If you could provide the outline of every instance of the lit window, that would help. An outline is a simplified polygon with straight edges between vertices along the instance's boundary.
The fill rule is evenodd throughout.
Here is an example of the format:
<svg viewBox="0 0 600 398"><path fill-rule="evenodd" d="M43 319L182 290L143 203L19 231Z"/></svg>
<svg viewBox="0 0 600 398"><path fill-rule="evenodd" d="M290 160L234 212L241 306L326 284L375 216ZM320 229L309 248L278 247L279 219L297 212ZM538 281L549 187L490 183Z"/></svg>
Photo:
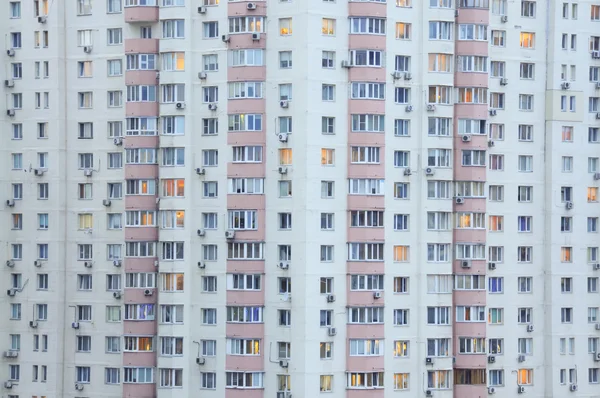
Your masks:
<svg viewBox="0 0 600 398"><path fill-rule="evenodd" d="M291 35L292 35L292 19L290 18L280 18L279 23L280 35L284 36Z"/></svg>
<svg viewBox="0 0 600 398"><path fill-rule="evenodd" d="M335 35L335 19L323 18L322 21L322 34L331 36Z"/></svg>
<svg viewBox="0 0 600 398"><path fill-rule="evenodd" d="M410 40L411 38L411 29L412 25L408 23L401 22L397 22L396 25L396 39L405 40Z"/></svg>
<svg viewBox="0 0 600 398"><path fill-rule="evenodd" d="M334 165L334 161L335 149L327 149L323 148L322 150L321 148L321 164L330 166Z"/></svg>
<svg viewBox="0 0 600 398"><path fill-rule="evenodd" d="M409 261L409 246L394 246L394 261L397 262L405 262Z"/></svg>
<svg viewBox="0 0 600 398"><path fill-rule="evenodd" d="M521 48L534 48L535 44L535 33L527 32L521 32L520 35L520 44Z"/></svg>

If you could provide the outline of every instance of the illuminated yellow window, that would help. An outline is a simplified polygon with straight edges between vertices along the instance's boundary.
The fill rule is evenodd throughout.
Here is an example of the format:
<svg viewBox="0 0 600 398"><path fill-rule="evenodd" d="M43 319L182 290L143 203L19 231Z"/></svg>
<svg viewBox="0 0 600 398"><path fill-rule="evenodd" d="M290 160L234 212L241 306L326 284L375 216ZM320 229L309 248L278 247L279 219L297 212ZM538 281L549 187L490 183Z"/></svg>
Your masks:
<svg viewBox="0 0 600 398"><path fill-rule="evenodd" d="M325 35L335 35L335 19L323 18L322 21L322 34Z"/></svg>
<svg viewBox="0 0 600 398"><path fill-rule="evenodd" d="M561 247L561 262L572 262L572 258L573 248L571 247Z"/></svg>
<svg viewBox="0 0 600 398"><path fill-rule="evenodd" d="M292 163L292 149L290 148L279 149L279 157L280 165L291 165Z"/></svg>
<svg viewBox="0 0 600 398"><path fill-rule="evenodd" d="M178 228L182 228L184 227L185 211L176 211L176 224Z"/></svg>
<svg viewBox="0 0 600 398"><path fill-rule="evenodd" d="M284 36L288 35L292 35L292 19L290 18L281 18L280 20L279 18L279 23L280 35Z"/></svg>
<svg viewBox="0 0 600 398"><path fill-rule="evenodd" d="M503 231L503 224L504 224L503 220L503 216L489 216L489 230L491 231L498 232Z"/></svg>
<svg viewBox="0 0 600 398"><path fill-rule="evenodd" d="M395 341L394 344L394 356L397 357L408 357L409 355L409 341L405 340L400 340L402 341Z"/></svg>
<svg viewBox="0 0 600 398"><path fill-rule="evenodd" d="M139 337L138 340L138 350L141 351L152 351L153 349L152 343L153 341L152 337Z"/></svg>
<svg viewBox="0 0 600 398"><path fill-rule="evenodd" d="M521 385L529 385L533 384L533 369L519 369L518 372L518 384Z"/></svg>
<svg viewBox="0 0 600 398"><path fill-rule="evenodd" d="M394 389L397 390L405 390L409 388L409 373L395 373L394 376Z"/></svg>
<svg viewBox="0 0 600 398"><path fill-rule="evenodd" d="M399 246L394 246L394 261L399 262L405 262L409 261L409 246L403 246L397 245Z"/></svg>
<svg viewBox="0 0 600 398"><path fill-rule="evenodd" d="M185 68L185 52L172 52L170 53L166 53L162 54L162 69L166 71L183 71Z"/></svg>
<svg viewBox="0 0 600 398"><path fill-rule="evenodd" d="M277 391L280 392L290 391L291 389L291 376L289 375L277 375Z"/></svg>
<svg viewBox="0 0 600 398"><path fill-rule="evenodd" d="M92 214L84 213L78 215L79 227L80 231L82 229L92 229L93 227L93 218Z"/></svg>
<svg viewBox="0 0 600 398"><path fill-rule="evenodd" d="M334 159L335 151L334 149L330 149L322 148L321 151L321 158L322 156L321 163L322 165L326 165L330 166L334 165Z"/></svg>
<svg viewBox="0 0 600 398"><path fill-rule="evenodd" d="M406 23L402 22L397 22L396 25L396 37L397 39L406 40L410 40L411 38L411 24Z"/></svg>
<svg viewBox="0 0 600 398"><path fill-rule="evenodd" d="M596 187L588 187L587 192L587 201L590 202L597 202L598 200L598 188Z"/></svg>
<svg viewBox="0 0 600 398"><path fill-rule="evenodd" d="M320 378L320 392L330 392L332 391L332 387L333 375L321 375Z"/></svg>
<svg viewBox="0 0 600 398"><path fill-rule="evenodd" d="M535 33L527 32L521 32L520 35L520 46L523 48L534 48L535 44Z"/></svg>
<svg viewBox="0 0 600 398"><path fill-rule="evenodd" d="M162 283L162 291L171 292L177 291L182 292L184 289L184 274L178 273L180 274L170 273L166 273L162 274L162 278L163 276Z"/></svg>

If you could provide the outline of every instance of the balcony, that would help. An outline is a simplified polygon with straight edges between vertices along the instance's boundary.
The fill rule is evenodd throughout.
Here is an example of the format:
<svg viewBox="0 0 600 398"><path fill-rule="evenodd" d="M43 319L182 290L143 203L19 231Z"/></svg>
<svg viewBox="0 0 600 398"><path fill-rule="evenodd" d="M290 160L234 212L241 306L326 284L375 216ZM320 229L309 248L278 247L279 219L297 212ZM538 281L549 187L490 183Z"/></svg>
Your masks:
<svg viewBox="0 0 600 398"><path fill-rule="evenodd" d="M132 7L125 7L124 14L126 23L158 22L159 18L159 8L156 6L134 6Z"/></svg>

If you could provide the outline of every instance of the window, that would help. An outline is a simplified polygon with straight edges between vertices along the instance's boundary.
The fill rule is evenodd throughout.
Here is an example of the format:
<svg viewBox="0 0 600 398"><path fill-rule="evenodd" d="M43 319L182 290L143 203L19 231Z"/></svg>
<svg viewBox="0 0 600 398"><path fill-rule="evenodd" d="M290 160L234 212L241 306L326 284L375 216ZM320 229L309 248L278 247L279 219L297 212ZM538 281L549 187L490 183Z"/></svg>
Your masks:
<svg viewBox="0 0 600 398"><path fill-rule="evenodd" d="M10 18L15 18L13 19L21 18L21 2L19 1L12 1L9 3L10 11Z"/></svg>
<svg viewBox="0 0 600 398"><path fill-rule="evenodd" d="M431 389L444 390L449 389L451 381L450 382L451 374L451 370L433 370L427 372L427 388Z"/></svg>
<svg viewBox="0 0 600 398"><path fill-rule="evenodd" d="M90 0L77 0L77 15L91 15L92 13L92 1Z"/></svg>
<svg viewBox="0 0 600 398"><path fill-rule="evenodd" d="M217 38L219 37L218 22L214 21L210 21L212 22L204 22L202 23L203 29L203 38L206 39L211 39Z"/></svg>
<svg viewBox="0 0 600 398"><path fill-rule="evenodd" d="M400 22L396 22L395 30L396 34L396 39L405 40L410 40L411 38L411 30L412 25L410 23Z"/></svg>
<svg viewBox="0 0 600 398"><path fill-rule="evenodd" d="M292 18L280 18L279 21L279 27L280 35L283 36L291 36L292 34Z"/></svg>
<svg viewBox="0 0 600 398"><path fill-rule="evenodd" d="M458 95L457 102L460 103L487 104L487 89L483 88L458 88Z"/></svg>
<svg viewBox="0 0 600 398"><path fill-rule="evenodd" d="M185 20L162 20L162 38L166 39L185 38Z"/></svg>
<svg viewBox="0 0 600 398"><path fill-rule="evenodd" d="M491 39L491 45L497 47L505 47L506 43L506 31L494 30L492 30Z"/></svg>
<svg viewBox="0 0 600 398"><path fill-rule="evenodd" d="M535 33L527 32L521 32L520 35L520 47L522 48L526 48L533 49L535 46Z"/></svg>
<svg viewBox="0 0 600 398"><path fill-rule="evenodd" d="M322 100L325 101L335 101L335 85L327 84L323 84L322 87Z"/></svg>
<svg viewBox="0 0 600 398"><path fill-rule="evenodd" d="M533 164L533 156L527 155L519 155L518 158L518 171L521 172L532 172Z"/></svg>
<svg viewBox="0 0 600 398"><path fill-rule="evenodd" d="M323 18L322 21L322 34L328 36L334 36L335 34L335 19Z"/></svg>
<svg viewBox="0 0 600 398"><path fill-rule="evenodd" d="M335 51L322 51L322 68L326 68L331 69L335 68Z"/></svg>
<svg viewBox="0 0 600 398"><path fill-rule="evenodd" d="M440 168L450 167L450 163L451 149L428 149L428 156L427 165L431 167L442 167Z"/></svg>
<svg viewBox="0 0 600 398"><path fill-rule="evenodd" d="M107 44L110 45L121 45L123 42L123 38L122 29L120 28L110 28L108 29L107 30Z"/></svg>
<svg viewBox="0 0 600 398"><path fill-rule="evenodd" d="M453 23L449 22L429 21L429 40L452 40L453 32L454 28Z"/></svg>

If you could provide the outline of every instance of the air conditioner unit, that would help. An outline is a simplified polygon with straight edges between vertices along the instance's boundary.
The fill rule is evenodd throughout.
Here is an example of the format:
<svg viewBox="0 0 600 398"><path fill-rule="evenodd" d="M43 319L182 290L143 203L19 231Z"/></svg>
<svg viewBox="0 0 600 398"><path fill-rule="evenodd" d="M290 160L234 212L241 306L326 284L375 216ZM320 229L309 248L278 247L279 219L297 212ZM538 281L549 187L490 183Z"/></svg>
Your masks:
<svg viewBox="0 0 600 398"><path fill-rule="evenodd" d="M397 71L395 71L391 73L391 75L394 80L398 80L402 78L402 73Z"/></svg>
<svg viewBox="0 0 600 398"><path fill-rule="evenodd" d="M197 232L197 236L201 237L204 236L205 236L205 230L203 229L198 229Z"/></svg>
<svg viewBox="0 0 600 398"><path fill-rule="evenodd" d="M500 81L500 85L504 86L508 85L508 79L506 78L501 78Z"/></svg>
<svg viewBox="0 0 600 398"><path fill-rule="evenodd" d="M8 389L11 389L13 387L13 383L11 381L7 381L4 383L4 387Z"/></svg>
<svg viewBox="0 0 600 398"><path fill-rule="evenodd" d="M471 262L468 260L464 260L462 261L461 262L461 268L470 268L471 266Z"/></svg>
<svg viewBox="0 0 600 398"><path fill-rule="evenodd" d="M289 268L289 263L287 262L280 262L279 264L279 268L281 268L283 270L288 270Z"/></svg>
<svg viewBox="0 0 600 398"><path fill-rule="evenodd" d="M328 330L328 335L331 336L335 336L337 333L337 331L335 327L329 327Z"/></svg>
<svg viewBox="0 0 600 398"><path fill-rule="evenodd" d="M595 85L596 89L600 89L600 81L597 81Z"/></svg>
<svg viewBox="0 0 600 398"><path fill-rule="evenodd" d="M204 168L196 168L196 170L195 170L197 175L205 175L206 171Z"/></svg>
<svg viewBox="0 0 600 398"><path fill-rule="evenodd" d="M121 299L122 295L122 293L120 292L114 292L113 295L114 298L117 299Z"/></svg>
<svg viewBox="0 0 600 398"><path fill-rule="evenodd" d="M596 119L600 120L600 112L598 113L596 113Z"/></svg>
<svg viewBox="0 0 600 398"><path fill-rule="evenodd" d="M524 362L526 359L525 355L518 355L518 362Z"/></svg>
<svg viewBox="0 0 600 398"><path fill-rule="evenodd" d="M231 230L227 230L229 231L225 231L225 235L226 239L234 239L235 237L235 231Z"/></svg>
<svg viewBox="0 0 600 398"><path fill-rule="evenodd" d="M228 35L222 35L222 41L226 43L230 42L230 36Z"/></svg>
<svg viewBox="0 0 600 398"><path fill-rule="evenodd" d="M202 262L198 262L197 264L198 268L203 269L207 268L206 267L206 264Z"/></svg>
<svg viewBox="0 0 600 398"><path fill-rule="evenodd" d="M344 68L351 68L352 66L350 62L346 60L343 60L341 63L341 67Z"/></svg>
<svg viewBox="0 0 600 398"><path fill-rule="evenodd" d="M425 363L429 365L433 364L434 362L432 357L426 357L425 359Z"/></svg>
<svg viewBox="0 0 600 398"><path fill-rule="evenodd" d="M425 393L426 397L433 397L433 391L431 390L426 390Z"/></svg>
<svg viewBox="0 0 600 398"><path fill-rule="evenodd" d="M47 17L45 16L39 16L37 20L38 20L38 23L45 24L47 21Z"/></svg>
<svg viewBox="0 0 600 398"><path fill-rule="evenodd" d="M280 367L284 368L288 368L289 364L290 363L286 360L280 360L279 363Z"/></svg>
<svg viewBox="0 0 600 398"><path fill-rule="evenodd" d="M534 330L534 326L531 324L527 325L527 329L526 327L527 332L533 332Z"/></svg>
<svg viewBox="0 0 600 398"><path fill-rule="evenodd" d="M508 16L504 15L506 16L502 16L501 18L501 22L503 23L507 23L508 21Z"/></svg>
<svg viewBox="0 0 600 398"><path fill-rule="evenodd" d="M465 199L461 197L457 197L456 199L455 197L455 203L458 204L464 204Z"/></svg>
<svg viewBox="0 0 600 398"><path fill-rule="evenodd" d="M30 321L29 324L30 327L33 328L37 328L38 326L38 322L36 321Z"/></svg>
<svg viewBox="0 0 600 398"><path fill-rule="evenodd" d="M175 105L176 109L185 109L186 105L184 102L177 102Z"/></svg>
<svg viewBox="0 0 600 398"><path fill-rule="evenodd" d="M495 142L491 140L488 140L488 147L493 147L495 146Z"/></svg>
<svg viewBox="0 0 600 398"><path fill-rule="evenodd" d="M43 176L45 174L45 170L37 168L35 169L34 170L34 175L37 176Z"/></svg>
<svg viewBox="0 0 600 398"><path fill-rule="evenodd" d="M565 90L570 89L571 87L571 83L569 82L565 82L561 83L561 88Z"/></svg>
<svg viewBox="0 0 600 398"><path fill-rule="evenodd" d="M6 201L6 206L10 207L14 207L15 203L14 199L10 199Z"/></svg>
<svg viewBox="0 0 600 398"><path fill-rule="evenodd" d="M496 268L496 263L490 262L488 265L489 270L495 270Z"/></svg>
<svg viewBox="0 0 600 398"><path fill-rule="evenodd" d="M459 10L455 10L455 18L458 18L459 14Z"/></svg>
<svg viewBox="0 0 600 398"><path fill-rule="evenodd" d="M93 47L91 46L84 46L83 49L84 52L89 54L90 53L92 52Z"/></svg>
<svg viewBox="0 0 600 398"><path fill-rule="evenodd" d="M600 59L600 51L592 51L591 54L592 58L595 59Z"/></svg>
<svg viewBox="0 0 600 398"><path fill-rule="evenodd" d="M84 176L89 177L91 177L93 174L93 170L91 169L85 169L84 172Z"/></svg>
<svg viewBox="0 0 600 398"><path fill-rule="evenodd" d="M572 392L577 391L578 389L577 385L576 384L572 384L569 386L569 390Z"/></svg>
<svg viewBox="0 0 600 398"><path fill-rule="evenodd" d="M594 173L593 178L595 180L600 180L600 173Z"/></svg>
<svg viewBox="0 0 600 398"><path fill-rule="evenodd" d="M413 173L412 172L410 168L406 168L403 173L404 176L409 176Z"/></svg>
<svg viewBox="0 0 600 398"><path fill-rule="evenodd" d="M5 87L11 88L14 87L15 83L14 84L14 80L10 79L7 80L6 79L4 83Z"/></svg>
<svg viewBox="0 0 600 398"><path fill-rule="evenodd" d="M434 171L431 167L429 167L425 169L425 174L428 176L433 176L435 172Z"/></svg>
<svg viewBox="0 0 600 398"><path fill-rule="evenodd" d="M122 260L113 260L113 266L116 267L121 267L122 265Z"/></svg>
<svg viewBox="0 0 600 398"><path fill-rule="evenodd" d="M218 107L216 103L212 103L208 105L208 109L211 111L216 111Z"/></svg>
<svg viewBox="0 0 600 398"><path fill-rule="evenodd" d="M13 267L15 266L15 262L12 260L7 260L6 263L7 266L12 268Z"/></svg>
<svg viewBox="0 0 600 398"><path fill-rule="evenodd" d="M461 138L462 142L470 142L472 138L470 135L463 135Z"/></svg>
<svg viewBox="0 0 600 398"><path fill-rule="evenodd" d="M34 262L34 266L39 268L40 267L42 266L42 261L40 260L35 260Z"/></svg>
<svg viewBox="0 0 600 398"><path fill-rule="evenodd" d="M281 100L280 103L280 107L283 108L288 108L289 106L289 101L285 100Z"/></svg>
<svg viewBox="0 0 600 398"><path fill-rule="evenodd" d="M600 270L600 263L594 263L596 264L592 264L593 271L594 270Z"/></svg>
<svg viewBox="0 0 600 398"><path fill-rule="evenodd" d="M255 41L259 41L260 39L260 33L256 32L252 33L252 40Z"/></svg>
<svg viewBox="0 0 600 398"><path fill-rule="evenodd" d="M380 291L377 291L373 292L373 298L376 299L380 299L382 297L382 293Z"/></svg>
<svg viewBox="0 0 600 398"><path fill-rule="evenodd" d="M247 9L250 10L256 10L257 6L255 3L247 3Z"/></svg>
<svg viewBox="0 0 600 398"><path fill-rule="evenodd" d="M516 391L520 394L524 393L525 391L525 387L523 386L518 386L518 391Z"/></svg>
<svg viewBox="0 0 600 398"><path fill-rule="evenodd" d="M412 80L412 74L407 72L404 75L404 79L407 80Z"/></svg>
<svg viewBox="0 0 600 398"><path fill-rule="evenodd" d="M436 108L435 105L431 104L428 104L427 107L427 111L431 112L435 111Z"/></svg>
<svg viewBox="0 0 600 398"><path fill-rule="evenodd" d="M17 294L16 293L17 290L13 288L14 289L8 289L7 291L7 295L13 297Z"/></svg>
<svg viewBox="0 0 600 398"><path fill-rule="evenodd" d="M335 295L331 294L327 296L327 302L330 303L335 302L336 298Z"/></svg>
<svg viewBox="0 0 600 398"><path fill-rule="evenodd" d="M488 387L488 394L494 394L495 392L495 387Z"/></svg>
<svg viewBox="0 0 600 398"><path fill-rule="evenodd" d="M107 207L111 206L111 200L107 199L103 199L102 203L103 205L103 206Z"/></svg>
<svg viewBox="0 0 600 398"><path fill-rule="evenodd" d="M206 363L206 359L203 357L197 357L196 359L196 363L199 365L204 365Z"/></svg>
<svg viewBox="0 0 600 398"><path fill-rule="evenodd" d="M159 266L159 261L157 260L154 261L154 266L157 267Z"/></svg>
<svg viewBox="0 0 600 398"><path fill-rule="evenodd" d="M147 296L151 296L153 295L153 291L149 289L145 289L144 291L144 295Z"/></svg>
<svg viewBox="0 0 600 398"><path fill-rule="evenodd" d="M207 7L202 6L197 8L197 12L200 14L206 14L207 10Z"/></svg>
<svg viewBox="0 0 600 398"><path fill-rule="evenodd" d="M413 111L413 107L412 105L408 105L405 107L405 111L407 112L411 112Z"/></svg>
<svg viewBox="0 0 600 398"><path fill-rule="evenodd" d="M287 167L283 166L279 166L278 168L278 172L281 174L287 174L288 170Z"/></svg>
<svg viewBox="0 0 600 398"><path fill-rule="evenodd" d="M495 363L496 358L494 357L496 356L491 355L493 356L488 356L488 363Z"/></svg>
<svg viewBox="0 0 600 398"><path fill-rule="evenodd" d="M114 145L119 146L123 144L123 138L119 137L115 138L113 140Z"/></svg>
<svg viewBox="0 0 600 398"><path fill-rule="evenodd" d="M279 133L278 136L279 141L282 142L287 142L288 140L288 133Z"/></svg>
<svg viewBox="0 0 600 398"><path fill-rule="evenodd" d="M79 329L80 327L80 326L79 322L73 322L72 324L72 328L75 329Z"/></svg>
<svg viewBox="0 0 600 398"><path fill-rule="evenodd" d="M489 115L491 116L495 116L497 115L497 111L496 109L493 109L489 110Z"/></svg>
<svg viewBox="0 0 600 398"><path fill-rule="evenodd" d="M12 47L10 50L9 48L6 52L9 57L11 57L15 56L15 51Z"/></svg>
<svg viewBox="0 0 600 398"><path fill-rule="evenodd" d="M600 330L600 323L596 323L595 325L595 329L598 330Z"/></svg>
<svg viewBox="0 0 600 398"><path fill-rule="evenodd" d="M93 262L91 261L85 261L84 263L84 267L88 268L92 268L93 264Z"/></svg>
<svg viewBox="0 0 600 398"><path fill-rule="evenodd" d="M15 110L13 109L8 109L7 112L7 116L12 117L16 116L15 115Z"/></svg>
<svg viewBox="0 0 600 398"><path fill-rule="evenodd" d="M84 385L79 383L76 383L75 385L75 389L79 391L82 391L84 389Z"/></svg>
<svg viewBox="0 0 600 398"><path fill-rule="evenodd" d="M206 80L207 78L207 73L205 72L199 72L198 74L198 78L202 80Z"/></svg>
<svg viewBox="0 0 600 398"><path fill-rule="evenodd" d="M594 358L594 360L598 362L599 360L600 362L600 352L596 352L598 353L595 353Z"/></svg>
<svg viewBox="0 0 600 398"><path fill-rule="evenodd" d="M18 351L10 350L4 352L4 357L9 358L14 358L18 357Z"/></svg>
<svg viewBox="0 0 600 398"><path fill-rule="evenodd" d="M566 209L568 210L572 209L574 205L573 202L569 201L568 200L565 204Z"/></svg>

